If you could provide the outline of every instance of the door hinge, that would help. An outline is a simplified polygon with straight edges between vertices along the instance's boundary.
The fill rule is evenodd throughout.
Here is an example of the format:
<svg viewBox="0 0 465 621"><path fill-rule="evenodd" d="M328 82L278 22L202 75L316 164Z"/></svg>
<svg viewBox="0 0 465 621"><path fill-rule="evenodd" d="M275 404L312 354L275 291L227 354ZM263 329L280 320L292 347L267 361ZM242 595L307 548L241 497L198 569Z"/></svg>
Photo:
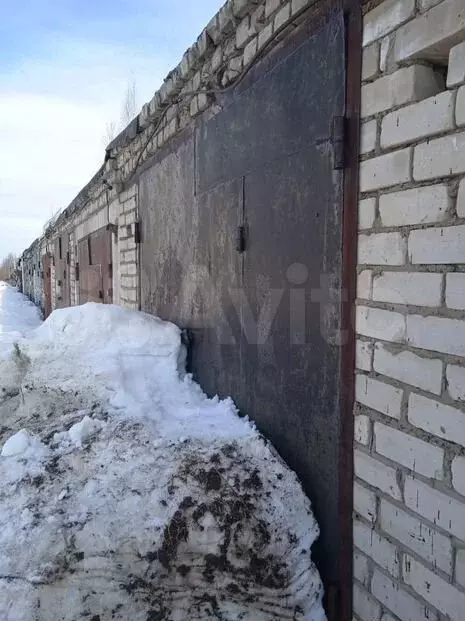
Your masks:
<svg viewBox="0 0 465 621"><path fill-rule="evenodd" d="M333 151L333 170L339 170L345 168L345 145L346 123L346 118L343 116L335 116L332 120L331 140Z"/></svg>

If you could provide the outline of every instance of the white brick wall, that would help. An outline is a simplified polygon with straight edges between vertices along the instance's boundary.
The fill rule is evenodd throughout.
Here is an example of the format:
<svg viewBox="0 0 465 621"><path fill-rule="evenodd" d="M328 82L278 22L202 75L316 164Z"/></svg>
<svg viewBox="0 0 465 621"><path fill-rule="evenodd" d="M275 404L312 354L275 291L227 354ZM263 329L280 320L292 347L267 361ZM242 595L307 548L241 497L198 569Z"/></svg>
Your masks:
<svg viewBox="0 0 465 621"><path fill-rule="evenodd" d="M354 506L355 512L370 522L374 522L376 520L377 512L377 503L376 494L365 487L355 482L354 487Z"/></svg>
<svg viewBox="0 0 465 621"><path fill-rule="evenodd" d="M403 183L410 180L411 149L405 149L360 162L360 188L362 192L370 191Z"/></svg>
<svg viewBox="0 0 465 621"><path fill-rule="evenodd" d="M396 469L389 466L382 462L359 450L355 450L354 457L354 466L355 476L392 497L397 500L401 500L401 494Z"/></svg>
<svg viewBox="0 0 465 621"><path fill-rule="evenodd" d="M381 147L386 148L410 142L447 131L454 128L454 120L455 98L453 92L443 92L435 96L388 114L383 118L381 136Z"/></svg>
<svg viewBox="0 0 465 621"><path fill-rule="evenodd" d="M363 118L368 117L397 106L420 100L434 95L441 90L441 84L437 75L431 68L420 65L415 65L400 69L388 76L384 76L372 82L362 86L361 103L361 112Z"/></svg>
<svg viewBox="0 0 465 621"><path fill-rule="evenodd" d="M373 363L373 367L376 372L397 380L406 384L420 388L438 395L441 394L442 386L442 373L443 365L441 360L421 357L414 353L403 349L399 350L393 350L382 343L376 343Z"/></svg>
<svg viewBox="0 0 465 621"><path fill-rule="evenodd" d="M399 572L399 558L396 547L383 537L377 533L370 527L358 520L354 520L354 546L374 560L377 564L389 573L396 577Z"/></svg>
<svg viewBox="0 0 465 621"><path fill-rule="evenodd" d="M434 612L432 612L421 602L403 588L395 581L379 571L375 568L371 585L371 592L385 607L403 621L436 621L437 617Z"/></svg>
<svg viewBox="0 0 465 621"><path fill-rule="evenodd" d="M356 398L358 402L370 408L380 412L390 417L396 418L400 418L400 414L403 391L399 389L365 375L356 375Z"/></svg>
<svg viewBox="0 0 465 621"><path fill-rule="evenodd" d="M455 400L465 401L465 368L457 365L448 365L446 374L448 386L448 392L451 398Z"/></svg>
<svg viewBox="0 0 465 621"><path fill-rule="evenodd" d="M388 459L404 466L410 470L431 478L442 479L444 455L444 450L420 439L391 427L376 422L374 426L375 444L375 451Z"/></svg>
<svg viewBox="0 0 465 621"><path fill-rule="evenodd" d="M372 294L372 300L380 302L387 302L401 304L409 304L418 306L435 307L439 306L441 301L441 288L443 279L441 274L426 273L418 272L400 272L384 271L373 277Z"/></svg>
<svg viewBox="0 0 465 621"><path fill-rule="evenodd" d="M387 341L398 342L404 341L406 325L405 322L405 316L399 313L387 311L382 309L359 306L357 309L356 322L356 330L358 334L365 336Z"/></svg>
<svg viewBox="0 0 465 621"><path fill-rule="evenodd" d="M447 79L447 87L452 88L465 82L465 41L451 48L449 55Z"/></svg>
<svg viewBox="0 0 465 621"><path fill-rule="evenodd" d="M363 42L364 46L392 31L406 21L412 16L415 9L415 4L414 0L388 0L365 15L364 21Z"/></svg>
<svg viewBox="0 0 465 621"><path fill-rule="evenodd" d="M465 593L461 592L436 574L426 568L420 563L410 556L406 555L404 559L403 573L405 582L413 588L417 593L441 612L447 615L453 621L463 621L463 617L465 609Z"/></svg>
<svg viewBox="0 0 465 621"><path fill-rule="evenodd" d="M437 185L415 188L399 192L394 192L382 194L379 199L379 208L382 226L392 227L433 223L442 221L446 216L448 205L448 189L446 183Z"/></svg>
<svg viewBox="0 0 465 621"><path fill-rule="evenodd" d="M461 310L465 309L465 273L449 273L446 278L446 304L448 308Z"/></svg>
<svg viewBox="0 0 465 621"><path fill-rule="evenodd" d="M434 139L421 144L414 148L413 171L413 177L415 181L421 181L461 173L465 173L465 132Z"/></svg>
<svg viewBox="0 0 465 621"><path fill-rule="evenodd" d="M353 593L353 611L363 621L377 621L380 619L381 611L380 603L376 600L364 589L355 583Z"/></svg>
<svg viewBox="0 0 465 621"><path fill-rule="evenodd" d="M380 504L380 526L383 531L422 557L432 566L436 566L447 574L452 575L453 562L451 538L424 524L421 519L383 499Z"/></svg>
<svg viewBox="0 0 465 621"><path fill-rule="evenodd" d="M430 399L418 394L412 393L410 396L408 406L408 419L411 424L424 430L436 436L450 441L465 447L465 414L461 410L434 400Z"/></svg>
<svg viewBox="0 0 465 621"><path fill-rule="evenodd" d="M465 5L463 0L417 0L415 9L412 2L384 0L364 17L364 55L362 77L362 113L356 327L355 483L354 488L355 579L357 583L355 619L370 614L377 621L440 621L465 619L465 169ZM447 81L433 67L448 64Z"/></svg>
<svg viewBox="0 0 465 621"><path fill-rule="evenodd" d="M405 261L407 246L407 242L401 233L394 232L392 233L389 232L385 233L375 233L368 235L363 234L359 236L358 245L358 264L398 265L403 265Z"/></svg>

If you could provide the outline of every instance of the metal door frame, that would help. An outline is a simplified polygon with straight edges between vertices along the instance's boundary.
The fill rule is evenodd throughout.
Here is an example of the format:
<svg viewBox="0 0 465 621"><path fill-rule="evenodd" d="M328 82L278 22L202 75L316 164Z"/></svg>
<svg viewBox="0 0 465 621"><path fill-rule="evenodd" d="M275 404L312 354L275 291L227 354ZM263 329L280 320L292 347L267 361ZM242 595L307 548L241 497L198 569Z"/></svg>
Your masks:
<svg viewBox="0 0 465 621"><path fill-rule="evenodd" d="M347 338L340 357L342 383L340 399L341 420L339 474L339 508L341 539L339 560L340 592L326 593L326 607L329 621L352 621L353 555L353 487L354 483L353 460L353 446L354 424L353 413L355 390L355 321L357 230L358 206L360 115L362 49L362 5L365 0L329 0L321 2L316 1L308 7L307 19L312 21L325 16L328 10L339 7L344 11L346 27L346 122L344 142L345 160L343 185L342 254L342 286L345 294L342 301L341 318L342 330L346 330ZM123 185L123 190L140 181L140 175L179 145L185 132L190 131L188 127L140 166L131 180ZM140 244L137 250L140 278L142 269ZM139 296L139 310L143 300Z"/></svg>

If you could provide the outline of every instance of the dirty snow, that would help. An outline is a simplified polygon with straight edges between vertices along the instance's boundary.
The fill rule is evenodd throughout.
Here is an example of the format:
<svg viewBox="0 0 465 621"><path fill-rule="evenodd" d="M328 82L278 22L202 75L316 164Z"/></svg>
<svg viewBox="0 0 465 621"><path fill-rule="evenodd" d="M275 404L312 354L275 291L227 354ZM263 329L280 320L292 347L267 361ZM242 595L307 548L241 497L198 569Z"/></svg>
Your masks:
<svg viewBox="0 0 465 621"><path fill-rule="evenodd" d="M232 400L209 399L184 371L185 353L178 328L154 317L117 307L92 304L56 311L43 325L35 308L13 289L0 283L0 579L0 620L5 621L77 621L85 618L102 621L188 621L214 619L254 621L289 620L324 621L321 580L311 560L310 550L319 530L298 480L247 420L238 416Z"/></svg>

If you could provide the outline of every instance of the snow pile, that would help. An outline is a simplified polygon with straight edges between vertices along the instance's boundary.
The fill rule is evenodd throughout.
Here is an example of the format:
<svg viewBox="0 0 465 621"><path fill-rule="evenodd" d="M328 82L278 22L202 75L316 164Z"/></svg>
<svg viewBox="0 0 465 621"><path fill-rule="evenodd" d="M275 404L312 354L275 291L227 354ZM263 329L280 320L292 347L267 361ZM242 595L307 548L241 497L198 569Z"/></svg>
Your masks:
<svg viewBox="0 0 465 621"><path fill-rule="evenodd" d="M3 345L7 342L11 342L16 338L21 337L31 329L35 328L41 324L41 317L40 312L35 305L24 296L19 294L16 289L0 281L0 352Z"/></svg>
<svg viewBox="0 0 465 621"><path fill-rule="evenodd" d="M184 353L179 329L156 318L116 307L88 304L81 307L56 311L43 325L15 344L0 337L0 347L10 351L0 371L0 386L11 386L0 398L0 440L3 446L0 462L0 618L4 621L76 621L84 618L127 621L189 621L213 619L255 621L288 620L323 621L322 586L309 552L319 530L298 480L247 420L238 417L232 400L209 399L183 370ZM12 373L18 385L12 391Z"/></svg>

